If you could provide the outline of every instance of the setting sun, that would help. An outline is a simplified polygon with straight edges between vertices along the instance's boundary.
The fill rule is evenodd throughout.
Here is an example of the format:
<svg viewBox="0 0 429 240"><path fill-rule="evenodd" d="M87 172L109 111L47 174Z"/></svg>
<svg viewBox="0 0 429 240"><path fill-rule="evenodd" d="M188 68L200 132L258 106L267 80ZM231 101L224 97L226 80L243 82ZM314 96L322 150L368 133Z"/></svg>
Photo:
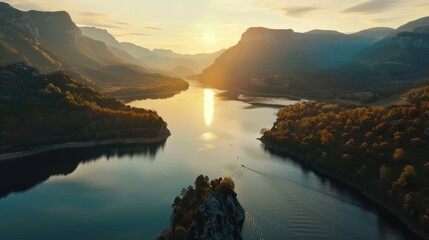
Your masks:
<svg viewBox="0 0 429 240"><path fill-rule="evenodd" d="M204 36L204 42L207 43L212 43L216 41L216 38L214 33L212 32L205 32L203 38Z"/></svg>

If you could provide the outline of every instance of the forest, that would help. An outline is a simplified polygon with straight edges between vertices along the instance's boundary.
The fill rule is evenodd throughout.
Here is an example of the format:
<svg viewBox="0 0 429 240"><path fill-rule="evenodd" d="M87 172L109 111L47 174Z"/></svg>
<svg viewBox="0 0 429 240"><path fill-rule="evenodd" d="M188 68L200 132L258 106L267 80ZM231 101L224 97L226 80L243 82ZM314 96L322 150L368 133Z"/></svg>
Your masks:
<svg viewBox="0 0 429 240"><path fill-rule="evenodd" d="M419 103L425 101L429 101L429 79L425 79L427 80L420 81L415 84L415 87L406 92L403 96L405 98L412 103Z"/></svg>
<svg viewBox="0 0 429 240"><path fill-rule="evenodd" d="M0 120L1 124L0 129L0 151L5 149L12 150L27 148L35 145L76 141L97 140L124 137L151 137L159 135L167 130L165 121L154 111L129 107L123 103L112 98L99 94L91 88L75 80L63 72L58 72L50 74L42 74L37 70L21 63L0 67Z"/></svg>
<svg viewBox="0 0 429 240"><path fill-rule="evenodd" d="M361 105L311 102L303 102L283 108L278 112L276 121L271 129L262 131L263 135L261 139L268 148L280 150L299 160L303 161L324 172L346 181L360 189L364 189L367 194L374 197L397 214L406 222L427 235L429 230L429 102L427 102L428 90L427 86L421 86L403 94L414 104L406 106L370 107Z"/></svg>

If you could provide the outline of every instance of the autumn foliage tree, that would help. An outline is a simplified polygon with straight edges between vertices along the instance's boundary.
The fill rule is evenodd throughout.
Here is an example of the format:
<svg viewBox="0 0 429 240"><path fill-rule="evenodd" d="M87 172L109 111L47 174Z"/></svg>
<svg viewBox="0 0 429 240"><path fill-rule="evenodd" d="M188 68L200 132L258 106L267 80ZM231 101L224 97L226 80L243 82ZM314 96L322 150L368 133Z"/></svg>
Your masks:
<svg viewBox="0 0 429 240"><path fill-rule="evenodd" d="M401 209L401 213L417 224L422 224L428 215L425 210L429 208L429 165L427 156L429 156L429 102L421 101L413 106L371 107L349 104L340 104L309 102L303 102L285 107L278 112L275 124L269 131L265 131L261 139L268 146L275 146L303 161L309 162L314 166L329 170L334 175L344 178L369 191L394 209Z"/></svg>

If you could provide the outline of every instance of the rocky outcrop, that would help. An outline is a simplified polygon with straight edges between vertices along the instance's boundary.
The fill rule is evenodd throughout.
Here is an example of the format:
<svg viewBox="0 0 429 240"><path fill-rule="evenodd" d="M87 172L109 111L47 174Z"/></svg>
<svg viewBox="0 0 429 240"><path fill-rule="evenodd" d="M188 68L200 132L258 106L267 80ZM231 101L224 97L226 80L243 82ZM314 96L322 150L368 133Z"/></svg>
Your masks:
<svg viewBox="0 0 429 240"><path fill-rule="evenodd" d="M241 42L248 42L259 41L272 42L276 42L284 40L293 36L295 32L291 29L271 29L260 27L252 27L242 34L240 41Z"/></svg>
<svg viewBox="0 0 429 240"><path fill-rule="evenodd" d="M188 231L186 239L196 239L231 240L242 239L241 234L241 228L244 222L245 217L245 213L238 201L232 194L227 194L215 193L202 204L193 223Z"/></svg>
<svg viewBox="0 0 429 240"><path fill-rule="evenodd" d="M209 184L209 178L201 175L195 180L195 188L190 186L186 189L182 190L182 194L176 198L173 204L173 212L171 216L171 226L157 237L158 240L183 240L187 239L206 240L242 240L241 230L245 219L245 212L237 199L234 190L234 183L231 178L221 178L212 180Z"/></svg>

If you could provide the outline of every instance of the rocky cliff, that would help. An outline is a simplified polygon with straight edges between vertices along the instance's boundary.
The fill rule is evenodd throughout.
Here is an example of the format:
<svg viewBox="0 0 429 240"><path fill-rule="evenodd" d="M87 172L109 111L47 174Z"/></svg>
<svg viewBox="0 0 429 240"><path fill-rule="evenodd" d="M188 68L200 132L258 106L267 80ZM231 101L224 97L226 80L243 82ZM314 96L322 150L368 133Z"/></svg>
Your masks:
<svg viewBox="0 0 429 240"><path fill-rule="evenodd" d="M181 196L176 198L173 204L173 212L171 216L171 226L157 237L158 240L181 240L188 239L221 240L242 240L241 229L245 219L245 212L237 199L234 190L234 183L231 178L221 178L212 180L209 184L209 178L201 175L195 180L195 188L190 186L186 189L182 190Z"/></svg>
<svg viewBox="0 0 429 240"><path fill-rule="evenodd" d="M227 194L215 193L204 202L201 206L194 221L191 226L187 234L187 239L206 239L227 240L242 239L241 234L241 227L245 219L244 210L239 203L235 196L231 194Z"/></svg>

